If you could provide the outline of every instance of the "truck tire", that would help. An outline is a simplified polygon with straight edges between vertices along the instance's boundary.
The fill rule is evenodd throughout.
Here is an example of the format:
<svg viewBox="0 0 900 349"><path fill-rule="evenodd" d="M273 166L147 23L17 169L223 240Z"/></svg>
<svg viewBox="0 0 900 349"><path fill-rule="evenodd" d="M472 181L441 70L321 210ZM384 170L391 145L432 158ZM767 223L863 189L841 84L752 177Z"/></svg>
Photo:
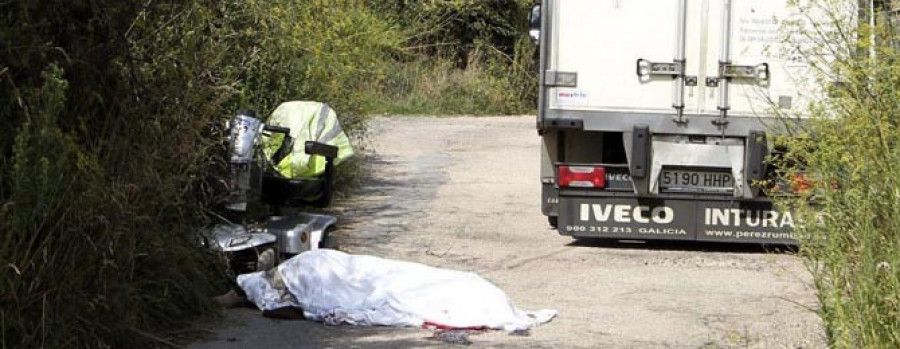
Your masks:
<svg viewBox="0 0 900 349"><path fill-rule="evenodd" d="M558 216L548 216L548 222L550 226L554 228L558 228Z"/></svg>

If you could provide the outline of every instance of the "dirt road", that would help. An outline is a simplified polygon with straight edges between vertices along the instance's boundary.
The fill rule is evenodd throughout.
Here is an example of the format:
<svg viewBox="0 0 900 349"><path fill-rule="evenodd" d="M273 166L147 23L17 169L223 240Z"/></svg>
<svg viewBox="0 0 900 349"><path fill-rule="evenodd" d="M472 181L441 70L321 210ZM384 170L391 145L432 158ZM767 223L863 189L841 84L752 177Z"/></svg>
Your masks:
<svg viewBox="0 0 900 349"><path fill-rule="evenodd" d="M551 230L539 209L539 142L532 117L502 117L494 118L380 118L373 123L371 171L356 197L335 207L343 225L334 237L341 250L426 263L430 265L476 272L503 288L521 309L558 308L560 316L547 325L534 329L527 338L498 332L470 336L475 347L618 348L720 348L824 348L822 324L812 310L817 302L801 259L788 254L767 252L760 248L732 247L719 245L578 243ZM256 310L228 310L226 325L217 329L211 341L198 344L196 348L369 347L400 348L445 345L429 339L431 332L418 329L327 327L317 323L276 321L261 318Z"/></svg>

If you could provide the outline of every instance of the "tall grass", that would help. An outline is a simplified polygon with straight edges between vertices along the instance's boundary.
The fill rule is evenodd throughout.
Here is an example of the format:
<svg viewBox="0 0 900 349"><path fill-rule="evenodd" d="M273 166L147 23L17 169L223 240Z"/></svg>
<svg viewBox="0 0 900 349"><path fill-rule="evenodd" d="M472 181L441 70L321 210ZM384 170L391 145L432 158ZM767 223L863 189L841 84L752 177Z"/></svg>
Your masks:
<svg viewBox="0 0 900 349"><path fill-rule="evenodd" d="M325 101L338 110L343 129L351 133L364 129L366 115L371 113L373 94L377 94L388 71L393 68L390 64L408 38L406 31L369 7L361 0L276 0L272 1L248 1L248 11L256 16L251 30L241 33L254 45L245 45L239 54L247 60L244 64L249 67L242 83L242 101L267 113L275 108L280 102L299 99Z"/></svg>
<svg viewBox="0 0 900 349"><path fill-rule="evenodd" d="M414 60L395 63L397 68L387 75L384 89L378 94L374 110L381 113L393 114L440 115L455 114L480 115L525 113L534 111L537 91L536 64L532 59L533 45L523 38L516 46L516 54L512 56L506 55L493 47L485 45L474 50L469 54L465 68L460 68L452 58L442 55L418 57Z"/></svg>
<svg viewBox="0 0 900 349"><path fill-rule="evenodd" d="M900 348L900 167L900 68L896 34L877 12L878 22L874 27L866 23L873 14L864 8L862 20L854 23L848 13L857 13L856 3L817 0L800 2L796 5L821 25L811 29L794 28L791 34L805 36L809 45L798 47L822 74L812 85L829 89L829 96L814 103L810 109L812 119L792 134L778 141L789 149L781 166L789 178L800 170L813 180L813 187L797 197L786 199L781 203L795 208L806 223L798 227L801 237L801 253L806 258L816 286L830 345L837 348Z"/></svg>
<svg viewBox="0 0 900 349"><path fill-rule="evenodd" d="M489 114L510 114L531 112L536 108L537 76L535 48L527 38L527 23L529 10L534 0L479 1L475 0L441 0L435 1L413 0L398 2L374 2L373 6L395 17L411 34L407 48L396 55L394 69L388 71L384 88L375 95L374 111L391 114L427 114L432 115L455 114L484 115Z"/></svg>
<svg viewBox="0 0 900 349"><path fill-rule="evenodd" d="M446 26L428 33L454 36L444 41L435 36L412 34L436 22L412 20L401 12L385 13L386 3L363 0L203 0L197 1L145 0L0 0L0 150L0 348L41 347L128 347L158 345L192 318L212 310L208 297L226 288L223 270L195 245L194 230L214 220L223 189L224 163L220 124L238 109L255 108L264 116L281 102L300 99L325 101L337 110L344 129L353 136L365 134L365 118L375 111L446 113L513 113L530 108L535 81L531 61L533 49L513 28L524 23L525 12L518 2L409 1L434 15L452 13L450 24L464 26L463 32ZM446 42L455 50L441 52L416 47L443 47Z"/></svg>
<svg viewBox="0 0 900 349"><path fill-rule="evenodd" d="M212 311L208 297L224 290L227 281L220 268L196 246L193 231L213 219L222 177L221 135L215 126L240 108L257 108L264 114L283 100L311 99L329 102L339 113L347 132L362 132L369 99L362 97L383 75L385 59L405 34L358 1L180 1L56 0L40 1L13 0L0 3L0 98L0 300L0 348L47 347L132 347L158 344L192 317Z"/></svg>

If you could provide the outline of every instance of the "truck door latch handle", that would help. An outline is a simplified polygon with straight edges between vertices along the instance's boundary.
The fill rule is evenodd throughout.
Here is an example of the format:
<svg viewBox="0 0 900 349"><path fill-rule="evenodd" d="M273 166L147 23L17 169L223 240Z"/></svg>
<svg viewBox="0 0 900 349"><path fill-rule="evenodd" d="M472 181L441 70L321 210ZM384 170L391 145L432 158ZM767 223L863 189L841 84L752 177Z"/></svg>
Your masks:
<svg viewBox="0 0 900 349"><path fill-rule="evenodd" d="M684 75L684 61L666 62L652 62L642 58L638 58L636 64L636 73L640 80L645 80L652 76L668 76L673 78Z"/></svg>
<svg viewBox="0 0 900 349"><path fill-rule="evenodd" d="M744 65L733 65L729 63L720 63L719 68L719 78L752 80L761 84L768 84L770 81L770 71L768 63L762 63L756 66Z"/></svg>

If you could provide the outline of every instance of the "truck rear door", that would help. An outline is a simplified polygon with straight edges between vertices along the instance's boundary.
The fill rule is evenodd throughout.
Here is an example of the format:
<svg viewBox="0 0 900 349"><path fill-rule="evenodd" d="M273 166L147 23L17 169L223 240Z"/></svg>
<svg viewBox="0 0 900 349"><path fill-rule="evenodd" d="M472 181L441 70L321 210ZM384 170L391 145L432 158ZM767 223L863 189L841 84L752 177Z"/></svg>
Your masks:
<svg viewBox="0 0 900 349"><path fill-rule="evenodd" d="M808 66L801 58L780 50L782 39L780 23L790 16L786 0L552 0L552 44L547 69L550 73L548 100L550 109L673 114L680 106L685 114L719 115L722 108L728 109L730 115L756 116L770 114L772 105L790 112L802 110L804 96L802 77L808 75ZM573 74L578 77L575 86L557 82L564 74ZM667 75L666 69L676 70Z"/></svg>
<svg viewBox="0 0 900 349"><path fill-rule="evenodd" d="M805 57L798 52L788 51L791 45L783 45L786 35L781 23L791 18L799 18L784 0L719 0L711 2L707 9L711 28L706 33L707 48L700 74L709 79L711 87L715 83L701 102L701 112L710 114L717 113L723 107L727 108L730 116L757 116L770 114L775 107L783 112L795 113L802 111L809 96L819 93L805 82L810 72Z"/></svg>
<svg viewBox="0 0 900 349"><path fill-rule="evenodd" d="M551 89L549 99L551 108L643 112L673 112L673 93L675 81L671 76L660 76L648 79L640 79L636 74L637 59L644 59L648 61L673 63L677 53L676 29L681 21L678 1L638 0L563 0L554 2L553 30L554 36L550 70L577 73L577 88L563 87ZM688 66L693 65L696 71L697 40L685 43ZM699 38L699 20L687 21L687 36ZM688 6L694 6L685 14L692 17L698 14L699 1L688 1ZM696 97L685 101L696 107Z"/></svg>

